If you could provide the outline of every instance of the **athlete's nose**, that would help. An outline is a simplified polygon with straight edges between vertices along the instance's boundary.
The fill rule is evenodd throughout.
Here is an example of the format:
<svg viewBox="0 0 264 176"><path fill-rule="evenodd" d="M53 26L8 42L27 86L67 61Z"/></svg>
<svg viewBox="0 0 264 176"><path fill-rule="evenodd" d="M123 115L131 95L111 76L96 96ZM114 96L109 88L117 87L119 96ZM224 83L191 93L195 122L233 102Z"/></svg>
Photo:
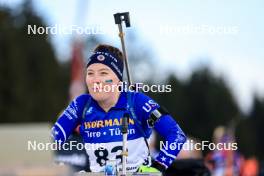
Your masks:
<svg viewBox="0 0 264 176"><path fill-rule="evenodd" d="M92 87L93 91L98 92L100 90L101 82L101 81L98 76L94 76L91 81L92 81Z"/></svg>
<svg viewBox="0 0 264 176"><path fill-rule="evenodd" d="M98 76L94 76L92 82L94 84L100 84L102 82L100 78Z"/></svg>

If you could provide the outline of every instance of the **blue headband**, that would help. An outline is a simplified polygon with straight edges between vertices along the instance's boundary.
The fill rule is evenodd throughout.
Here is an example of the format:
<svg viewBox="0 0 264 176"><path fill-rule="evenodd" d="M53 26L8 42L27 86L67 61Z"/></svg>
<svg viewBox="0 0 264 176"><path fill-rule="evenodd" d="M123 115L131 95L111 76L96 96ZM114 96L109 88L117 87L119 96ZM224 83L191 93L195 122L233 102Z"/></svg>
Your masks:
<svg viewBox="0 0 264 176"><path fill-rule="evenodd" d="M91 55L89 59L86 67L90 66L92 64L96 63L100 63L105 65L111 68L112 71L116 74L120 81L121 80L122 82L123 72L123 63L121 59L116 57L115 55L110 52L106 51L96 51L92 56Z"/></svg>

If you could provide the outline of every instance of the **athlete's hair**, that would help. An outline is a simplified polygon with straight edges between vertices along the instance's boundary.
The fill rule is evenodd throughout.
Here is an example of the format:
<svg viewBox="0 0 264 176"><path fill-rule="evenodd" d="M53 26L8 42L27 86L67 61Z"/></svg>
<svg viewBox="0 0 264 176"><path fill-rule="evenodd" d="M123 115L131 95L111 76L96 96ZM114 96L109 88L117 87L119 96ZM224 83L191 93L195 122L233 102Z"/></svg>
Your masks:
<svg viewBox="0 0 264 176"><path fill-rule="evenodd" d="M105 44L101 44L97 46L94 50L94 52L104 51L106 49L110 52L117 56L117 57L123 61L124 59L123 60L123 55L121 51L117 48L110 45Z"/></svg>

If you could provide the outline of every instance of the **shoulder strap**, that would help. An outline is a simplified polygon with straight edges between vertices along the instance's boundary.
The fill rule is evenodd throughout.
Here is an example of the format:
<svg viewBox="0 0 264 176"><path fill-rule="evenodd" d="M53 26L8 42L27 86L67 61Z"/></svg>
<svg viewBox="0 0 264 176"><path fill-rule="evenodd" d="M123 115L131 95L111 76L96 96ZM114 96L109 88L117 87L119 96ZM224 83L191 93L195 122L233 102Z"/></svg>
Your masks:
<svg viewBox="0 0 264 176"><path fill-rule="evenodd" d="M148 154L150 157L150 148L147 140L147 136L142 126L142 123L138 119L135 113L134 108L134 95L132 95L132 92L127 92L127 97L128 109L131 113L133 121L134 120L137 127L139 131L140 131L144 138L146 145L148 149Z"/></svg>
<svg viewBox="0 0 264 176"><path fill-rule="evenodd" d="M85 119L85 114L89 107L91 103L91 98L90 95L83 109L82 114L82 119Z"/></svg>

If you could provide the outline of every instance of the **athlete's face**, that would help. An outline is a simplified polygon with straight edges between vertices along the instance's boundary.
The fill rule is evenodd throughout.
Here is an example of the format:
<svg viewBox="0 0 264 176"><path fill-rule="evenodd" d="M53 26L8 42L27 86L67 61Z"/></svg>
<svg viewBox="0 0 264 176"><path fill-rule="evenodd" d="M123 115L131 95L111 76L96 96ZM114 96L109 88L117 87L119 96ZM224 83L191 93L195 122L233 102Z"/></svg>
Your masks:
<svg viewBox="0 0 264 176"><path fill-rule="evenodd" d="M114 72L107 66L103 64L97 63L96 63L89 66L86 71L87 71L86 78L86 82L90 95L97 101L103 101L113 97L115 94L116 96L116 91L118 91L117 86L120 82L118 78Z"/></svg>

